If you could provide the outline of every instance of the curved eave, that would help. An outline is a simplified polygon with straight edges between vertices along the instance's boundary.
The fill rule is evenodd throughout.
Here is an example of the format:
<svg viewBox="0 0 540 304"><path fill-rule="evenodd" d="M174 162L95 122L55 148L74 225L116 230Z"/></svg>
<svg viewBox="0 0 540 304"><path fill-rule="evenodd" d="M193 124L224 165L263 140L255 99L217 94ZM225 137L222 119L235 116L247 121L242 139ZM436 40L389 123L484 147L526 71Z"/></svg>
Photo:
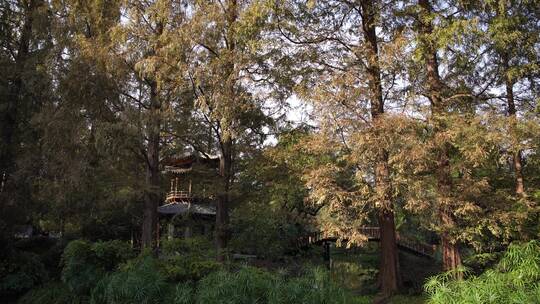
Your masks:
<svg viewBox="0 0 540 304"><path fill-rule="evenodd" d="M188 213L204 215L208 215L215 216L216 214L215 208L211 206L205 206L194 203L190 204L186 202L173 202L158 207L158 213L165 214L183 214Z"/></svg>

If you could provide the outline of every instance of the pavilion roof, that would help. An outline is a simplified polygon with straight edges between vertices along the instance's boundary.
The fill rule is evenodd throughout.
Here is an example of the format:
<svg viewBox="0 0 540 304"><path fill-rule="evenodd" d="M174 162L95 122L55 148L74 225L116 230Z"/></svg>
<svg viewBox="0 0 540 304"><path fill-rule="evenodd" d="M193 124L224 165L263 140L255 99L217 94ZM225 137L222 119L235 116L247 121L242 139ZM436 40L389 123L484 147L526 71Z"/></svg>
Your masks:
<svg viewBox="0 0 540 304"><path fill-rule="evenodd" d="M220 157L216 155L209 155L193 152L195 153L189 153L167 159L163 161L164 165L164 171L174 173L183 173L187 172L192 171L194 163L199 163L207 166L213 168L218 168L219 166Z"/></svg>
<svg viewBox="0 0 540 304"><path fill-rule="evenodd" d="M193 202L189 203L190 202L185 202L172 202L158 207L158 212L164 214L182 214L189 213L205 215L209 215L216 216L216 211L215 207L211 205Z"/></svg>

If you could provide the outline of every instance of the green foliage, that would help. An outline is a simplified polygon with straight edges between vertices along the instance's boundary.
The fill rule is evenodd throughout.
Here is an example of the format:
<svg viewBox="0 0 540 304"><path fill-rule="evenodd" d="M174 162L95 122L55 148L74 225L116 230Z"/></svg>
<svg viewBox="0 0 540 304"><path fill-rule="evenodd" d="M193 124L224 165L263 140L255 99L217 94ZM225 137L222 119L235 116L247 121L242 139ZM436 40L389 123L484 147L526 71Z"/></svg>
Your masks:
<svg viewBox="0 0 540 304"><path fill-rule="evenodd" d="M240 252L254 254L260 257L269 258L279 258L289 251L294 248L294 242L299 238L300 228L289 221L285 214L264 207L249 203L244 206L244 210L240 211L233 216L233 237L231 241L231 247Z"/></svg>
<svg viewBox="0 0 540 304"><path fill-rule="evenodd" d="M310 156L300 153L298 146L302 138L306 136L307 130L300 128L284 131L279 135L277 145L263 150L252 158L247 158L242 161L243 169L238 181L238 190L240 194L238 199L239 205L233 212L231 218L233 233L230 245L235 251L252 254L265 258L276 259L295 250L295 244L300 235L304 232L305 223L303 218L296 215L315 212L305 204L305 198L308 192L301 178L302 172L313 160Z"/></svg>
<svg viewBox="0 0 540 304"><path fill-rule="evenodd" d="M5 250L2 254L2 258L0 261L0 297L5 297L20 294L46 281L48 277L48 274L45 267L36 254L32 253L15 250Z"/></svg>
<svg viewBox="0 0 540 304"><path fill-rule="evenodd" d="M331 280L326 272L321 269L314 269L306 275L301 277L292 279L288 281L283 281L280 287L272 293L272 297L269 303L311 303L315 304L332 303L351 303L352 298L344 289L340 287Z"/></svg>
<svg viewBox="0 0 540 304"><path fill-rule="evenodd" d="M168 279L174 281L185 281L190 280L197 281L209 274L218 270L221 268L221 264L214 260L198 258L194 258L187 256L175 256L166 259L163 263L163 270L167 278Z"/></svg>
<svg viewBox="0 0 540 304"><path fill-rule="evenodd" d="M17 303L22 304L74 304L85 303L84 298L79 297L70 291L68 287L62 282L51 282L40 287L32 290L23 296Z"/></svg>
<svg viewBox="0 0 540 304"><path fill-rule="evenodd" d="M184 254L187 255L197 255L206 257L210 258L214 256L213 243L207 238L203 236L199 237L184 238L182 239L178 238L162 240L160 246L162 252L166 255Z"/></svg>
<svg viewBox="0 0 540 304"><path fill-rule="evenodd" d="M374 282L375 282L378 271L375 267L366 267L360 264L356 261L334 261L332 265L332 277L343 286L351 290L365 290L369 287L373 286Z"/></svg>
<svg viewBox="0 0 540 304"><path fill-rule="evenodd" d="M92 292L91 299L91 304L96 304L105 303L109 304L150 303L165 303L171 287L166 281L165 277L159 270L159 262L154 258L148 255L140 255L142 256L129 261L121 266L119 271L113 273L105 277L100 281Z"/></svg>
<svg viewBox="0 0 540 304"><path fill-rule="evenodd" d="M463 262L464 265L474 273L478 273L480 270L484 270L495 265L501 257L500 251L495 253L481 253L472 255L466 258Z"/></svg>
<svg viewBox="0 0 540 304"><path fill-rule="evenodd" d="M114 241L90 243L83 240L76 240L69 243L65 249L62 258L62 280L68 287L73 292L79 295L88 295L97 282L109 271L113 270L119 264L134 256L129 244L116 240Z"/></svg>
<svg viewBox="0 0 540 304"><path fill-rule="evenodd" d="M234 304L277 304L300 303L312 304L325 303L367 303L355 299L331 280L327 272L321 269L314 269L303 276L291 279L259 269L250 267L245 267L236 272L221 271L213 273L201 280L196 288L186 284L181 284L177 286L175 294L175 303L180 304L194 303L201 304L225 303Z"/></svg>
<svg viewBox="0 0 540 304"><path fill-rule="evenodd" d="M203 237L196 237L194 238L181 239L163 240L162 245L163 255L161 263L161 268L168 280L173 281L196 281L211 273L220 269L222 265L215 260L213 247L210 241Z"/></svg>
<svg viewBox="0 0 540 304"><path fill-rule="evenodd" d="M176 286L176 289L174 295L174 302L172 303L179 304L191 304L195 303L195 299L194 297L195 295L193 286L188 283L181 283Z"/></svg>
<svg viewBox="0 0 540 304"><path fill-rule="evenodd" d="M452 280L452 275L448 273L438 275L430 279L425 285L425 289L430 298L428 302L433 304L472 303L538 303L540 299L540 241L531 241L524 244L511 244L502 259L493 269L489 269L479 276L473 276L465 280L459 281Z"/></svg>
<svg viewBox="0 0 540 304"><path fill-rule="evenodd" d="M276 279L272 274L255 268L246 267L234 273L223 271L217 272L208 276L201 281L197 289L197 303L217 304L225 302L233 304L264 303L268 302L269 292Z"/></svg>

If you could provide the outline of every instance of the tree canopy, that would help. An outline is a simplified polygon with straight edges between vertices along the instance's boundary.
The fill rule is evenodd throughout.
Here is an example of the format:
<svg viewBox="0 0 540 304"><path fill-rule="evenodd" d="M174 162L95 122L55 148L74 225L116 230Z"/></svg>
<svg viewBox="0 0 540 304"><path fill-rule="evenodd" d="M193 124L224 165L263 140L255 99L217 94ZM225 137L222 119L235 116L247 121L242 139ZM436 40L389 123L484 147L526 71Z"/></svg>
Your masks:
<svg viewBox="0 0 540 304"><path fill-rule="evenodd" d="M350 247L365 245L369 238L362 227L379 227L380 249L379 286L383 294L393 294L402 286L398 248L405 232L416 241L439 247L441 267L458 280L464 275L459 270L470 256L504 250L512 242L536 240L540 237L540 2L535 0L512 1L508 0L470 1L444 0L393 1L341 0L179 0L5 0L0 3L0 229L6 244L12 242L22 226L31 226L40 233L97 240L130 239L134 247L155 249L165 233L157 208L165 203L170 176L164 173L169 160L189 154L204 159L220 158L218 167L192 177L194 196L207 198L216 210L214 234L217 260L224 263L234 250L276 257L287 254L309 235L321 232Z"/></svg>

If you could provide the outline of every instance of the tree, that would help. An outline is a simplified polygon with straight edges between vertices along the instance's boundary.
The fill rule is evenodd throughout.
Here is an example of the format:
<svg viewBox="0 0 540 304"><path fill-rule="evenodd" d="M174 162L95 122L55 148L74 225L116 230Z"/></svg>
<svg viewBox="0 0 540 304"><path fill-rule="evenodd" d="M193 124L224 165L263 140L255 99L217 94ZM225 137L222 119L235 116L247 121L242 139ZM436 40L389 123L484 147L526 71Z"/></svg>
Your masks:
<svg viewBox="0 0 540 304"><path fill-rule="evenodd" d="M509 118L509 125L508 132L513 137L510 152L512 159L515 183L515 194L519 197L525 196L525 191L523 169L523 150L520 143L518 127L519 121L519 107L518 100L523 99L521 109L528 111L526 101L531 99L532 90L528 90L523 85L526 81L534 82L537 67L538 53L535 48L539 41L539 28L537 24L538 16L538 2L489 1L484 7L483 13L480 13L480 18L486 25L487 47L491 54L494 69L489 69L490 73L497 78L497 82L503 85L505 93L506 105L506 114ZM518 98L515 87L520 84L526 90L520 94L522 98Z"/></svg>
<svg viewBox="0 0 540 304"><path fill-rule="evenodd" d="M379 281L383 295L389 295L397 291L399 283L398 259L393 208L395 198L390 169L388 164L389 152L383 145L369 147L365 145L368 137L383 140L387 129L385 109L385 102L397 97L399 93L394 88L400 72L400 65L396 59L403 43L392 14L393 6L382 1L367 1L351 2L347 1L313 2L311 6L290 0L290 6L283 8L284 22L278 23L279 30L288 42L300 49L298 66L304 69L301 96L315 102L318 122L321 130L314 138L313 146L321 148L319 152L336 156L337 168L326 164L309 174L309 184L314 190L312 194L315 200L340 209L345 213L355 214L358 218L342 223L348 226L347 239L354 242L355 229L361 228L357 224L364 222L367 212L354 213L357 204L362 205L366 202L365 196L370 196L369 201L374 204L366 210L375 210L381 231L381 260ZM330 180L342 178L335 170L344 171L353 180L343 185L335 184ZM365 149L369 149L368 156L361 156ZM338 202L332 203L333 196Z"/></svg>
<svg viewBox="0 0 540 304"><path fill-rule="evenodd" d="M415 27L419 52L421 61L424 66L424 83L425 95L429 101L431 113L429 118L432 120L435 143L435 159L436 197L436 206L441 228L440 236L444 270L455 270L461 265L461 257L456 241L450 237L449 231L455 227L456 223L451 211L454 199L452 195L454 188L452 176L451 157L452 143L443 135L447 128L447 123L452 100L448 95L451 91L444 84L439 73L438 45L443 44L438 41L439 37L434 20L437 16L430 1L426 0L419 0L415 15Z"/></svg>
<svg viewBox="0 0 540 304"><path fill-rule="evenodd" d="M117 25L113 30L114 39L111 45L107 45L109 66L116 75L124 81L119 92L122 96L124 117L131 126L139 130L139 146L132 148L136 156L141 158L144 164L146 178L142 226L142 247L156 247L158 234L157 208L161 201L160 158L160 152L162 148L162 132L164 125L165 110L175 103L180 105L186 96L177 93L181 91L182 81L174 82L159 72L166 62L163 58L167 51L163 47L167 42L170 32L176 33L185 20L184 4L167 1L128 1L123 8L127 13L125 20Z"/></svg>
<svg viewBox="0 0 540 304"><path fill-rule="evenodd" d="M220 183L217 203L216 232L217 257L221 261L225 260L227 243L230 237L229 216L232 183L235 177L235 161L243 150L253 144L252 139L260 136L262 127L272 122L262 111L264 91L273 78L263 79L260 72L267 69L267 63L264 32L270 9L266 1L244 1L228 0L223 3L216 1L194 3L189 33L194 50L187 77L190 79L198 108L198 114L205 126L213 131L216 145L211 147L211 151L202 151L208 153L218 152L220 156Z"/></svg>
<svg viewBox="0 0 540 304"><path fill-rule="evenodd" d="M39 160L39 145L37 141L39 134L32 122L33 116L38 113L42 105L52 99L51 88L52 81L47 70L50 65L53 54L53 44L51 40L52 24L48 2L36 0L27 1L5 1L0 4L0 72L2 76L0 80L0 196L3 230L7 236L11 234L12 224L29 222L29 214L28 210L33 204L31 188L26 179L37 173L39 169L37 165Z"/></svg>

